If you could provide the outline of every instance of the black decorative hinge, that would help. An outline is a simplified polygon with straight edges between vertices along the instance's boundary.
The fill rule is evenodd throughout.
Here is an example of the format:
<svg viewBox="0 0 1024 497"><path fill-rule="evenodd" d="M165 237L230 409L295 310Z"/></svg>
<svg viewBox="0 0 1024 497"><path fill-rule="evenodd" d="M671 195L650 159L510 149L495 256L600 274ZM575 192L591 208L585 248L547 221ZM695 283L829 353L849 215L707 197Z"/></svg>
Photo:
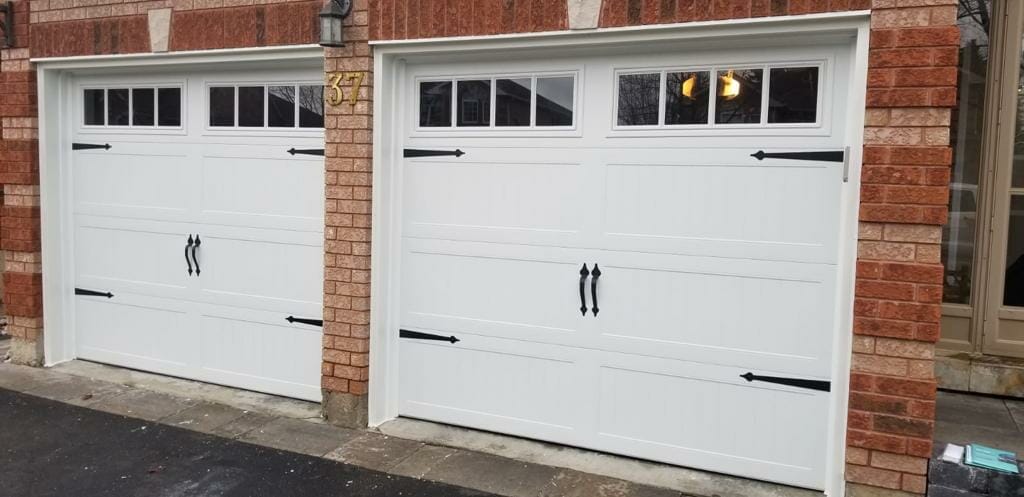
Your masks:
<svg viewBox="0 0 1024 497"><path fill-rule="evenodd" d="M109 144L98 144L76 143L72 143L72 150L79 150L98 149L109 150L112 146Z"/></svg>
<svg viewBox="0 0 1024 497"><path fill-rule="evenodd" d="M749 382L758 381L779 384L801 388L830 392L831 383L828 381L778 377L768 376L759 376L749 372L739 376Z"/></svg>
<svg viewBox="0 0 1024 497"><path fill-rule="evenodd" d="M300 323L314 326L323 327L323 320L319 319L299 318L293 316L289 316L285 319L290 323Z"/></svg>
<svg viewBox="0 0 1024 497"><path fill-rule="evenodd" d="M454 344L461 341L454 336L444 336L408 330L400 329L400 338L405 338L426 340L445 341Z"/></svg>
<svg viewBox="0 0 1024 497"><path fill-rule="evenodd" d="M750 155L760 161L767 158L799 160L814 161L837 162L844 162L845 155L845 151L827 151L805 152L789 152L767 153L762 150Z"/></svg>
<svg viewBox="0 0 1024 497"><path fill-rule="evenodd" d="M297 154L320 156L325 156L325 149L299 149L293 148L286 151L293 156Z"/></svg>
<svg viewBox="0 0 1024 497"><path fill-rule="evenodd" d="M79 288L75 288L74 295L91 296L97 296L101 297L112 298L113 294L109 292L102 292L98 291Z"/></svg>
<svg viewBox="0 0 1024 497"><path fill-rule="evenodd" d="M451 156L460 157L466 153L458 149L453 151L435 150L409 149L404 149L403 154L403 158L427 157L444 156Z"/></svg>

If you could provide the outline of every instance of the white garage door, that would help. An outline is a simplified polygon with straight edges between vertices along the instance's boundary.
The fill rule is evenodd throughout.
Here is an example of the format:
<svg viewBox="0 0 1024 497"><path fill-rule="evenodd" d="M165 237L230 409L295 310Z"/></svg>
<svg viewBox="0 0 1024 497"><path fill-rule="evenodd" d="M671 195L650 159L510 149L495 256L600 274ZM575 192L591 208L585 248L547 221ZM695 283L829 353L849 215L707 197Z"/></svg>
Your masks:
<svg viewBox="0 0 1024 497"><path fill-rule="evenodd" d="M486 62L409 65L404 137L399 385L400 414L806 487L824 488L830 406L829 384L836 325L837 282L849 46L820 46L796 49L688 51Z"/></svg>
<svg viewBox="0 0 1024 497"><path fill-rule="evenodd" d="M316 325L322 314L324 179L322 155L289 154L287 150L324 148L322 90L317 69L312 71L212 73L80 78L74 83L73 115L77 116L71 154L73 183L76 346L78 357L145 370L311 400L320 400L321 329Z"/></svg>

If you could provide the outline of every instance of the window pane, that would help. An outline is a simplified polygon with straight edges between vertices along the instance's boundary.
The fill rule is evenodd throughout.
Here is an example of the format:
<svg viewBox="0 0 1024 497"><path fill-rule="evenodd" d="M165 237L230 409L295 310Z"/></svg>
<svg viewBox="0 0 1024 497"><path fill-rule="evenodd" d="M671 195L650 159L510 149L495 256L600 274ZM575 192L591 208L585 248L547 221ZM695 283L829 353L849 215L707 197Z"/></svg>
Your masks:
<svg viewBox="0 0 1024 497"><path fill-rule="evenodd" d="M161 88L157 90L158 100L158 126L172 126L176 127L181 125L181 88Z"/></svg>
<svg viewBox="0 0 1024 497"><path fill-rule="evenodd" d="M656 73L640 74L623 75L619 76L618 101L618 114L617 121L620 126L647 125L657 125L660 87L660 74Z"/></svg>
<svg viewBox="0 0 1024 497"><path fill-rule="evenodd" d="M816 121L816 114L818 99L818 83L819 71L817 67L805 67L801 68L773 68L770 72L769 108L768 123L812 123Z"/></svg>
<svg viewBox="0 0 1024 497"><path fill-rule="evenodd" d="M989 47L988 26L976 15L971 15L979 6L988 9L988 2L960 2L959 28L961 34L959 64L959 98L951 122L951 132L954 161L951 178L948 222L943 229L942 260L945 267L943 297L945 302L969 305L971 297L976 228L978 191L982 142L981 135L985 117L983 113Z"/></svg>
<svg viewBox="0 0 1024 497"><path fill-rule="evenodd" d="M269 104L268 111L268 118L269 126L274 127L295 127L295 87L291 86L270 86L268 89Z"/></svg>
<svg viewBox="0 0 1024 497"><path fill-rule="evenodd" d="M750 123L760 123L761 110L763 70L759 69L723 70L717 73L716 123L721 124Z"/></svg>
<svg viewBox="0 0 1024 497"><path fill-rule="evenodd" d="M1007 260L1004 290L1004 305L1024 307L1024 194L1011 196L1007 251Z"/></svg>
<svg viewBox="0 0 1024 497"><path fill-rule="evenodd" d="M573 124L575 77L563 77L537 78L537 102L536 121L537 126L569 126Z"/></svg>
<svg viewBox="0 0 1024 497"><path fill-rule="evenodd" d="M673 125L688 124L707 124L710 99L710 74L706 72L667 73L665 96L665 124Z"/></svg>
<svg viewBox="0 0 1024 497"><path fill-rule="evenodd" d="M490 100L491 84L490 80L458 81L458 101L457 126L464 127L490 126Z"/></svg>
<svg viewBox="0 0 1024 497"><path fill-rule="evenodd" d="M238 88L238 125L242 127L264 127L264 87L260 86L252 87L252 86Z"/></svg>
<svg viewBox="0 0 1024 497"><path fill-rule="evenodd" d="M300 109L299 122L299 126L305 128L320 128L324 127L324 107L323 86L318 85L316 86L301 86L299 92L299 103Z"/></svg>
<svg viewBox="0 0 1024 497"><path fill-rule="evenodd" d="M88 89L84 91L84 124L89 125L105 125L104 89Z"/></svg>
<svg viewBox="0 0 1024 497"><path fill-rule="evenodd" d="M129 125L129 89L109 89L107 93L107 98L109 99L108 106L107 121L108 125L123 126Z"/></svg>
<svg viewBox="0 0 1024 497"><path fill-rule="evenodd" d="M419 122L421 127L451 127L452 82L448 81L440 82L420 82L420 97Z"/></svg>
<svg viewBox="0 0 1024 497"><path fill-rule="evenodd" d="M154 125L155 92L152 88L137 88L131 90L132 102L132 124L135 126L150 126Z"/></svg>
<svg viewBox="0 0 1024 497"><path fill-rule="evenodd" d="M525 78L523 79L497 79L496 84L496 114L495 118L497 126L529 126L531 113L531 79Z"/></svg>
<svg viewBox="0 0 1024 497"><path fill-rule="evenodd" d="M234 87L210 87L210 126L234 126L234 110L235 108Z"/></svg>

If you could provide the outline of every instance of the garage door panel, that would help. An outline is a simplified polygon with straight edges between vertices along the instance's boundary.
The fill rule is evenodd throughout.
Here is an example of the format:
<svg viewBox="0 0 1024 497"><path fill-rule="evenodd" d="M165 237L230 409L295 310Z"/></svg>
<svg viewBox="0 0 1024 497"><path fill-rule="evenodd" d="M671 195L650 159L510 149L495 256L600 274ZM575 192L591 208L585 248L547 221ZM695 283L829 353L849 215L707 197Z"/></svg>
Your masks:
<svg viewBox="0 0 1024 497"><path fill-rule="evenodd" d="M74 193L76 213L147 219L179 221L188 220L193 214L190 207L194 181L190 180L195 170L189 166L188 156L179 148L175 151L169 150L166 145L115 143L111 150L102 152L88 151L76 152L74 163Z"/></svg>
<svg viewBox="0 0 1024 497"><path fill-rule="evenodd" d="M834 283L831 268L748 261L738 263L724 259L711 259L668 266L603 264L599 288L600 312L596 324L602 335L600 349L666 357L673 357L711 363L777 370L800 374L828 376L829 372Z"/></svg>
<svg viewBox="0 0 1024 497"><path fill-rule="evenodd" d="M609 247L619 250L655 251L684 254L779 260L834 262L836 257L834 220L838 213L835 201L842 181L836 168L799 166L709 165L678 163L657 163L653 161L646 164L608 164L606 168L604 233ZM691 153L680 149L679 155Z"/></svg>
<svg viewBox="0 0 1024 497"><path fill-rule="evenodd" d="M511 162L483 162L470 159L457 162L423 161L408 161L405 170L405 199L406 203L405 236L429 238L486 241L560 244L577 242L586 215L585 184L579 180L583 172L578 162L531 162L526 160Z"/></svg>
<svg viewBox="0 0 1024 497"><path fill-rule="evenodd" d="M183 296L191 284L187 270L185 251L188 234L172 230L177 226L155 224L137 225L133 228L121 227L122 222L104 223L81 217L74 236L77 247L75 255L76 285L97 290L117 292L122 291L159 296Z"/></svg>

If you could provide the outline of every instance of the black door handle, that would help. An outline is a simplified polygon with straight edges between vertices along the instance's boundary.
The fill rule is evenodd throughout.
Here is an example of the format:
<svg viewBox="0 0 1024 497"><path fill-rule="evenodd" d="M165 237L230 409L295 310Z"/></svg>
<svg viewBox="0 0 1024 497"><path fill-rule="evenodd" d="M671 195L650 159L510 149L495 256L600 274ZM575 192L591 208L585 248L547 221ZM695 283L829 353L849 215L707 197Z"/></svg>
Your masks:
<svg viewBox="0 0 1024 497"><path fill-rule="evenodd" d="M196 233L195 242L192 246L192 258L195 265L195 272L198 277L200 273L200 265L198 260L196 251L199 247L201 243L200 237Z"/></svg>
<svg viewBox="0 0 1024 497"><path fill-rule="evenodd" d="M191 262L189 258L189 250L193 245L193 238L190 234L187 240L187 244L185 248L185 256L186 262L188 266L188 273L190 276L193 274L193 270Z"/></svg>
<svg viewBox="0 0 1024 497"><path fill-rule="evenodd" d="M587 307L585 297L585 282L590 273L585 262L579 273L580 274L579 287L579 292L581 303L580 311L581 311L583 316L585 316L587 311Z"/></svg>
<svg viewBox="0 0 1024 497"><path fill-rule="evenodd" d="M596 262L594 268L592 272L591 289L592 295L592 301L593 305L592 310L593 315L595 316L599 313L598 301L597 288L598 284L598 280L602 273L599 268Z"/></svg>

